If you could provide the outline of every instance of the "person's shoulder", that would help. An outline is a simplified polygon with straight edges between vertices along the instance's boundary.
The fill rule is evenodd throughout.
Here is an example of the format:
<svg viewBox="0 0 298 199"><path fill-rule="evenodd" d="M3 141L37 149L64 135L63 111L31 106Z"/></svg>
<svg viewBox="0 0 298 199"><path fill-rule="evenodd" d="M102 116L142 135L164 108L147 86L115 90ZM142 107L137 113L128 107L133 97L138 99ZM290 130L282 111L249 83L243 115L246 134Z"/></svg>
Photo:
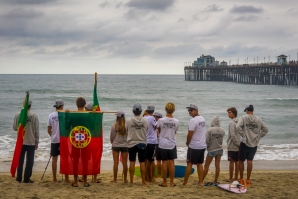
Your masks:
<svg viewBox="0 0 298 199"><path fill-rule="evenodd" d="M50 112L49 117L52 117L58 115L58 113L59 112L55 111L51 113Z"/></svg>

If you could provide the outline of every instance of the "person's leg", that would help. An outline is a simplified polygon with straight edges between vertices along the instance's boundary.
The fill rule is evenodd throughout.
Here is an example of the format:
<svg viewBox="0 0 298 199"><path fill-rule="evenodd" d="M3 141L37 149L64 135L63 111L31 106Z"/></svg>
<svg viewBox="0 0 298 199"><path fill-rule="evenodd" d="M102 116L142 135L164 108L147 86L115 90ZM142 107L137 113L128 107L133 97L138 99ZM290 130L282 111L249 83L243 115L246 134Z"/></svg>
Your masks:
<svg viewBox="0 0 298 199"><path fill-rule="evenodd" d="M24 160L26 152L26 146L24 145L23 144L19 160L19 165L17 169L17 174L16 181L21 182L22 182L22 178L23 168Z"/></svg>
<svg viewBox="0 0 298 199"><path fill-rule="evenodd" d="M184 180L183 185L186 186L188 181L188 179L191 173L193 163L192 165L192 163L188 161L187 164L187 166L185 172Z"/></svg>
<svg viewBox="0 0 298 199"><path fill-rule="evenodd" d="M135 169L135 162L130 161L130 165L129 169L130 175L130 183L133 184L133 181Z"/></svg>
<svg viewBox="0 0 298 199"><path fill-rule="evenodd" d="M124 179L124 183L127 183L128 182L127 177L127 173L128 165L127 167L128 152L121 152L122 159L123 171Z"/></svg>
<svg viewBox="0 0 298 199"><path fill-rule="evenodd" d="M235 176L233 180L238 180L239 168L239 161L235 161Z"/></svg>
<svg viewBox="0 0 298 199"><path fill-rule="evenodd" d="M113 155L113 162L114 160L113 169L113 179L114 180L110 181L116 183L117 181L118 166L119 162L119 151L112 150L114 151L112 151Z"/></svg>
<svg viewBox="0 0 298 199"><path fill-rule="evenodd" d="M220 172L220 165L221 155L219 155L215 157L215 170L216 168L214 183L217 183Z"/></svg>
<svg viewBox="0 0 298 199"><path fill-rule="evenodd" d="M142 180L142 186L148 185L146 183L145 177L146 179L146 171L145 160L144 162L140 162L140 168Z"/></svg>
<svg viewBox="0 0 298 199"><path fill-rule="evenodd" d="M137 153L136 146L133 147L128 149L129 153L129 158L130 164L129 168L130 178L130 183L133 184L133 181L135 169L136 153Z"/></svg>
<svg viewBox="0 0 298 199"><path fill-rule="evenodd" d="M87 181L87 175L83 175L82 177L83 177L84 186L90 186L88 182Z"/></svg>
<svg viewBox="0 0 298 199"><path fill-rule="evenodd" d="M152 162L150 160L146 159L146 163L145 168L146 166L145 170L146 168L146 174L148 182L152 182L152 171L151 170L152 166Z"/></svg>
<svg viewBox="0 0 298 199"><path fill-rule="evenodd" d="M53 182L57 182L57 177L56 179L57 173L57 164L58 156L52 156L52 170L53 178Z"/></svg>
<svg viewBox="0 0 298 199"><path fill-rule="evenodd" d="M209 167L210 165L213 159L214 158L207 155L206 158L204 166L203 177L203 181L208 173L209 169Z"/></svg>
<svg viewBox="0 0 298 199"><path fill-rule="evenodd" d="M155 161L152 161L151 164L151 172L152 178L152 182L156 182L155 177Z"/></svg>
<svg viewBox="0 0 298 199"><path fill-rule="evenodd" d="M157 168L158 176L156 177L161 177L161 160L157 160L156 163L157 161Z"/></svg>
<svg viewBox="0 0 298 199"><path fill-rule="evenodd" d="M239 161L239 166L240 176L240 180L244 179L243 178L244 168L244 161L240 160Z"/></svg>
<svg viewBox="0 0 298 199"><path fill-rule="evenodd" d="M72 187L73 186L77 187L78 185L78 175L74 175L74 182L72 183Z"/></svg>
<svg viewBox="0 0 298 199"><path fill-rule="evenodd" d="M70 183L69 176L68 174L65 174L65 183Z"/></svg>
<svg viewBox="0 0 298 199"><path fill-rule="evenodd" d="M197 164L197 169L199 180L199 185L202 186L203 186L204 173L203 164Z"/></svg>
<svg viewBox="0 0 298 199"><path fill-rule="evenodd" d="M163 181L162 186L167 186L167 176L168 164L168 160L162 160L162 173Z"/></svg>
<svg viewBox="0 0 298 199"><path fill-rule="evenodd" d="M174 179L175 167L174 160L168 160L169 164L169 172L170 182L170 186L174 186L175 184L174 183Z"/></svg>
<svg viewBox="0 0 298 199"><path fill-rule="evenodd" d="M247 180L250 180L251 172L252 174L253 165L252 160L247 160Z"/></svg>
<svg viewBox="0 0 298 199"><path fill-rule="evenodd" d="M33 146L27 146L28 150L27 148L26 163L26 165L24 175L24 182L29 182L30 180L31 175L32 177L32 171L34 163L34 157L35 149L35 145Z"/></svg>
<svg viewBox="0 0 298 199"><path fill-rule="evenodd" d="M234 167L235 161L231 159L229 161L229 177L228 181L231 182L233 181Z"/></svg>

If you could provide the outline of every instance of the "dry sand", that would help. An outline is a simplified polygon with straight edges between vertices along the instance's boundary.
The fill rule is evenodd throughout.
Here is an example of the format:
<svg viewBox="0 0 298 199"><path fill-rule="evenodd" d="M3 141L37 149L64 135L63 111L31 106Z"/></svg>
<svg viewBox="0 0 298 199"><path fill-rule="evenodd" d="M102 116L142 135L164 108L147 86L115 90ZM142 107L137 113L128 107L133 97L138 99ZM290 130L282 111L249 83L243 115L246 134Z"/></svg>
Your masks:
<svg viewBox="0 0 298 199"><path fill-rule="evenodd" d="M298 189L297 184L298 180L297 161L291 161L285 166L283 170L274 169L274 164L276 168L283 163L279 161L260 161L267 165L271 165L272 170L261 170L263 166L255 167L251 178L253 185L249 187L246 193L240 195L231 193L214 186L206 187L201 187L192 183L198 178L196 172L190 176L188 186L182 186L183 178L175 178L176 187L162 187L152 183L145 187L141 187L141 179L135 176L135 184L123 184L121 177L122 170L119 171L118 179L118 183L110 183L112 177L111 162L104 162L102 167L105 169L99 176L103 183L91 183L91 187L84 188L82 182L77 189L63 182L52 183L52 177L50 164L42 181L40 180L42 176L47 162L40 162L35 165L35 170L31 179L36 182L32 184L18 183L9 173L2 170L8 163L0 162L0 193L0 198L33 198L31 199L44 198L111 198L115 199L130 198L215 198L277 198L298 198ZM225 170L220 173L219 182L222 183L228 178L228 172ZM204 182L212 181L215 172L212 167ZM60 173L57 178L62 181L62 176ZM162 181L159 177L156 182ZM222 162L222 167L225 168ZM90 175L88 178L91 179Z"/></svg>

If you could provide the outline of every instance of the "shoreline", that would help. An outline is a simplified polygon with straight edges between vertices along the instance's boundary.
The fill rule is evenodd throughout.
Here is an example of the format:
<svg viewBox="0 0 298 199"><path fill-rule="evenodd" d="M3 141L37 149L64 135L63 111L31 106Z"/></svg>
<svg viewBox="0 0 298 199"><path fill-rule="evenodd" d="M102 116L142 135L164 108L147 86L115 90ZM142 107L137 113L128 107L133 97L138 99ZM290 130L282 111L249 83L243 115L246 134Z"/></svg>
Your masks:
<svg viewBox="0 0 298 199"><path fill-rule="evenodd" d="M254 160L253 163L253 171L290 171L294 170L298 171L298 160ZM33 173L35 173L44 172L47 165L48 161L35 161L34 164L33 169ZM101 163L101 172L111 172L112 174L113 165L113 161L111 160L102 160ZM11 161L0 161L0 173L9 173L10 171ZM229 162L226 160L221 160L221 164L220 165L221 171L228 171ZM185 160L175 160L175 165L182 165L186 166L186 164ZM210 171L213 171L215 169L214 164L215 162L214 159L210 165ZM51 160L47 168L46 172L51 172ZM122 170L122 165L123 164L119 163L119 170ZM59 160L58 162L58 173L59 171ZM139 165L138 161L137 161L135 166ZM196 170L196 166L194 164L193 168ZM244 163L244 164L246 168L246 163Z"/></svg>

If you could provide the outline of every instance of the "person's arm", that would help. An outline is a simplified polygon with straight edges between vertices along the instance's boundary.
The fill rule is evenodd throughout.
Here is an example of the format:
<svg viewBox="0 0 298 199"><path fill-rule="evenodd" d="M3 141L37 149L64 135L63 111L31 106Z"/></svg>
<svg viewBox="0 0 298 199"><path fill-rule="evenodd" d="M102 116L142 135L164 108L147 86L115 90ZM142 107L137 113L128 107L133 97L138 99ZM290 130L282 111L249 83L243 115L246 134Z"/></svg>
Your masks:
<svg viewBox="0 0 298 199"><path fill-rule="evenodd" d="M37 116L35 114L35 126L34 124L35 128L35 150L37 150L39 141L39 121Z"/></svg>
<svg viewBox="0 0 298 199"><path fill-rule="evenodd" d="M210 134L212 134L208 131L210 130L207 130L206 135L206 144L208 149L209 147L211 142L211 138Z"/></svg>
<svg viewBox="0 0 298 199"><path fill-rule="evenodd" d="M50 136L52 136L52 127L50 126L48 126L47 131Z"/></svg>
<svg viewBox="0 0 298 199"><path fill-rule="evenodd" d="M16 131L18 130L18 124L19 114L16 114L14 118L13 128L15 132Z"/></svg>
<svg viewBox="0 0 298 199"><path fill-rule="evenodd" d="M191 141L192 137L194 133L194 131L188 130L187 140L186 141L186 145L188 146Z"/></svg>
<svg viewBox="0 0 298 199"><path fill-rule="evenodd" d="M229 130L231 137L232 142L238 147L240 146L240 141L236 133L236 127L235 123L230 122L232 123L229 124Z"/></svg>
<svg viewBox="0 0 298 199"><path fill-rule="evenodd" d="M243 116L242 118L241 116L236 126L236 133L240 133L238 134L242 137L245 137L245 134L243 130L243 124L244 126L243 122L244 124L243 120Z"/></svg>
<svg viewBox="0 0 298 199"><path fill-rule="evenodd" d="M114 140L116 137L115 123L114 125L113 123L111 127L110 138L110 143L112 144Z"/></svg>
<svg viewBox="0 0 298 199"><path fill-rule="evenodd" d="M265 122L261 121L261 131L260 136L263 137L268 133L268 129L264 123Z"/></svg>

